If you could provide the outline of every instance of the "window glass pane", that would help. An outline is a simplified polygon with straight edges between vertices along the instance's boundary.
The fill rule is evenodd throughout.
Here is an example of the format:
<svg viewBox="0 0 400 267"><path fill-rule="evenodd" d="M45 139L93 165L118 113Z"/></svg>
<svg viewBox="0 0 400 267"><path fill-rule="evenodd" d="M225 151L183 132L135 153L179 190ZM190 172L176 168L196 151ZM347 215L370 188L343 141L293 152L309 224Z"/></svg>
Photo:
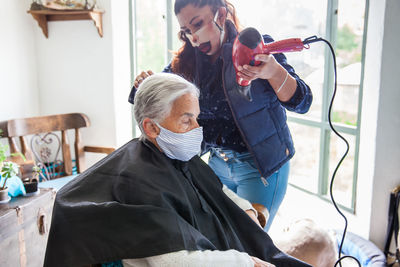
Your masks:
<svg viewBox="0 0 400 267"><path fill-rule="evenodd" d="M173 51L176 51L182 46L183 42L178 39L178 32L180 31L180 27L177 19L173 10L173 4L172 7L172 17L173 15L172 22L172 29L173 47Z"/></svg>
<svg viewBox="0 0 400 267"><path fill-rule="evenodd" d="M338 14L338 24L336 50L337 54L338 74L338 90L333 108L332 119L336 122L340 122L349 125L355 126L357 122L357 117L359 93L359 89L361 74L362 45L364 25L365 1L353 0L347 0L345 1L339 1Z"/></svg>
<svg viewBox="0 0 400 267"><path fill-rule="evenodd" d="M295 155L291 161L289 182L300 187L315 193L318 193L318 172L319 168L320 132L319 128L312 127L290 122L288 127L290 127L296 151Z"/></svg>
<svg viewBox="0 0 400 267"><path fill-rule="evenodd" d="M342 136L349 142L350 148L349 152L339 168L335 177L333 189L333 193L335 200L339 203L348 207L351 207L351 202L353 187L354 161L355 141L355 136L345 134L341 133ZM344 153L346 148L345 142L333 133L330 140L330 153L329 166L328 189L329 193L329 185L333 172Z"/></svg>
<svg viewBox="0 0 400 267"><path fill-rule="evenodd" d="M135 75L144 70L152 70L155 72L161 71L166 64L166 28L164 16L165 16L165 1L136 1L136 27L137 49L137 69Z"/></svg>
<svg viewBox="0 0 400 267"><path fill-rule="evenodd" d="M261 34L269 34L276 40L287 38L297 38L304 39L311 36L316 35L320 37L325 37L327 0L305 0L301 1L295 0L256 0L248 1L232 0L231 2L235 5L239 19L243 27L254 27L259 30ZM319 120L321 116L322 94L322 88L324 77L324 67L325 61L324 56L325 46L321 43L311 44L310 49L295 53L286 53L289 64L295 68L297 74L311 87L314 97L313 104L308 113L302 116L312 117Z"/></svg>

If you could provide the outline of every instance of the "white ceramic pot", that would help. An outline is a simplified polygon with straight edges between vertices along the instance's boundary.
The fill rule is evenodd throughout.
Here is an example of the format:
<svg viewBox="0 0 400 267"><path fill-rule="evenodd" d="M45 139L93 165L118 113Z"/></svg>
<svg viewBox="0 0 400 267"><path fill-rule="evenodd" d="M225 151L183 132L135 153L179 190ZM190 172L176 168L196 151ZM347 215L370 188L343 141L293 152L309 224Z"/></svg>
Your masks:
<svg viewBox="0 0 400 267"><path fill-rule="evenodd" d="M9 197L8 192L8 188L1 190L0 191L0 204L6 203L10 201L11 199L11 197Z"/></svg>

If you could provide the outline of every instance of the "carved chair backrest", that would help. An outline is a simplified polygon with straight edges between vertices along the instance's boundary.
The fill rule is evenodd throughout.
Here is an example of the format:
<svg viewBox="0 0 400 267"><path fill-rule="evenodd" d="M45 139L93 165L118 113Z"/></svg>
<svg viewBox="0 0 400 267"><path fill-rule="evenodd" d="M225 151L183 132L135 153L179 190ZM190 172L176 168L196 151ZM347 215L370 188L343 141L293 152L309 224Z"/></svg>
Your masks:
<svg viewBox="0 0 400 267"><path fill-rule="evenodd" d="M17 119L0 122L0 127L3 131L2 137L7 137L10 149L10 153L22 153L25 157L27 162L33 162L36 164L41 164L52 161L56 164L58 154L61 152L62 158L64 175L72 175L73 166L69 141L68 142L67 130L75 130L75 136L74 146L77 171L79 173L84 170L84 153L83 144L81 138L80 128L89 126L90 122L87 116L81 113L71 113L69 114L64 114ZM45 149L41 151L36 151L34 147L38 148L43 144L48 144L54 142L59 145L53 158L51 160L49 157L52 152ZM29 145L26 136L32 136ZM20 149L19 149L15 139L19 139ZM61 135L61 141L57 134Z"/></svg>

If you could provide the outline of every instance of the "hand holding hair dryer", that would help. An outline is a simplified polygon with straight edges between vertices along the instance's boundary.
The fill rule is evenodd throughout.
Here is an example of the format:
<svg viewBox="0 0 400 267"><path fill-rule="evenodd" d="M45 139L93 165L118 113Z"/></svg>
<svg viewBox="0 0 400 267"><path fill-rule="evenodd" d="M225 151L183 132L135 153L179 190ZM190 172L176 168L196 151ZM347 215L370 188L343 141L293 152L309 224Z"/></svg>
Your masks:
<svg viewBox="0 0 400 267"><path fill-rule="evenodd" d="M236 73L236 82L237 82L239 91L251 101L250 92L250 81L245 80L238 76L238 66L249 65L256 66L262 63L254 59L255 55L260 54L273 54L280 53L301 51L309 46L305 46L305 45L316 41L317 37L315 36L308 38L303 41L299 38L294 38L286 39L265 44L261 35L255 28L249 27L240 32L236 38L233 45L232 58L233 63Z"/></svg>

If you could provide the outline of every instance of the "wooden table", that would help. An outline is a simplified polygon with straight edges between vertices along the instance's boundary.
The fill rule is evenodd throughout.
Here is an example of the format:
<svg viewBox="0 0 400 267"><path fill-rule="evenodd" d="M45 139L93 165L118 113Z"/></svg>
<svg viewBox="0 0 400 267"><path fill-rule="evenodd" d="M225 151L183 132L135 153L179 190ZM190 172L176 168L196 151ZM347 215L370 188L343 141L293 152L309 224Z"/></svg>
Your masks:
<svg viewBox="0 0 400 267"><path fill-rule="evenodd" d="M43 266L44 259L51 219L52 212L56 191L51 188L41 188L37 194L32 196L22 196L14 198L8 203L0 205L0 266L27 266L31 267L39 266Z"/></svg>

